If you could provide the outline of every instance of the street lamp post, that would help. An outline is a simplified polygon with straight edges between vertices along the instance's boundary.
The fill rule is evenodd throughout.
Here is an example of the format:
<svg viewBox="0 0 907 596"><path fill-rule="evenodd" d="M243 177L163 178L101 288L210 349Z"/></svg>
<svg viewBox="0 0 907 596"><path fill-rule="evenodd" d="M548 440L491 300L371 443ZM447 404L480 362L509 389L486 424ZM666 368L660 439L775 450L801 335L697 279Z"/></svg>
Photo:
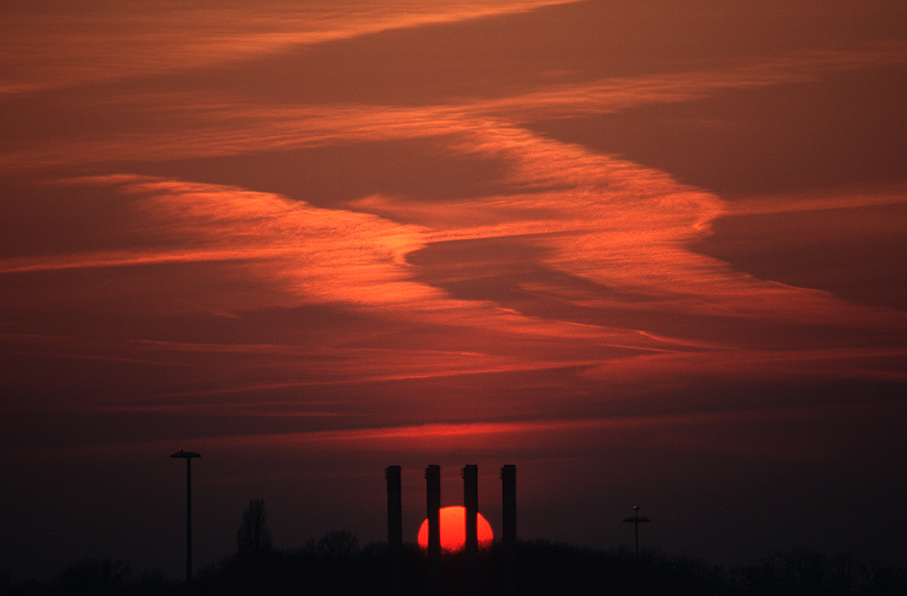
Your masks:
<svg viewBox="0 0 907 596"><path fill-rule="evenodd" d="M634 505L634 516L625 518L623 521L625 522L634 523L635 527L636 556L638 559L639 553L639 523L649 522L651 520L646 517L640 517L638 514L639 507Z"/></svg>
<svg viewBox="0 0 907 596"><path fill-rule="evenodd" d="M187 477L186 534L186 579L187 583L191 583L192 571L192 553L191 530L191 458L200 458L202 454L195 452L189 452L179 449L178 451L169 456L172 458L181 458L186 459L187 465Z"/></svg>

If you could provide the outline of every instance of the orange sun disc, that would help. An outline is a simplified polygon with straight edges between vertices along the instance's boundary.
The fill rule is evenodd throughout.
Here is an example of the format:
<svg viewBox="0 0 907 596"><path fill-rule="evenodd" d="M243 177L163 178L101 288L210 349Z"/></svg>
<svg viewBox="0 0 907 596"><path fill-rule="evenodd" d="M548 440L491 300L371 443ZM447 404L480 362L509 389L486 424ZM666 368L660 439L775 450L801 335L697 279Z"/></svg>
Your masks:
<svg viewBox="0 0 907 596"><path fill-rule="evenodd" d="M440 533L441 547L443 551L456 552L462 550L465 545L465 506L449 506L440 509ZM477 512L477 536L479 549L491 546L493 539L493 534L490 524L481 514ZM421 525L418 535L418 544L425 551L428 547L428 519L425 519Z"/></svg>

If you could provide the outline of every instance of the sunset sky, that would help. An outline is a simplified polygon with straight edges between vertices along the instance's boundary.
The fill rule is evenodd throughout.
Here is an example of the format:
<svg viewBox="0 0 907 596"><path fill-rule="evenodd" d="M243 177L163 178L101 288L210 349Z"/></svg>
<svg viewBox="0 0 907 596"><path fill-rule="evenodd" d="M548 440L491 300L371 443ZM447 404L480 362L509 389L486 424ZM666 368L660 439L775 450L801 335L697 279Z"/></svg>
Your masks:
<svg viewBox="0 0 907 596"><path fill-rule="evenodd" d="M194 543L197 568L232 553L243 510L251 499L264 499L276 547L294 548L331 530L351 530L364 542L386 539L384 467L403 466L404 539L414 542L425 512L424 467L442 466L442 505L462 504L461 466L479 465L479 509L500 532L500 466L517 464L519 535L610 549L632 543L632 506L654 521L641 529L641 545L716 563L747 563L792 547L854 554L895 564L907 562L907 109L907 5L902 0L763 2L632 0L418 0L100 1L41 0L0 6L0 565L14 580L49 576L84 556L120 559L179 578L184 565L185 465L167 457L179 447L203 453L193 464Z"/></svg>

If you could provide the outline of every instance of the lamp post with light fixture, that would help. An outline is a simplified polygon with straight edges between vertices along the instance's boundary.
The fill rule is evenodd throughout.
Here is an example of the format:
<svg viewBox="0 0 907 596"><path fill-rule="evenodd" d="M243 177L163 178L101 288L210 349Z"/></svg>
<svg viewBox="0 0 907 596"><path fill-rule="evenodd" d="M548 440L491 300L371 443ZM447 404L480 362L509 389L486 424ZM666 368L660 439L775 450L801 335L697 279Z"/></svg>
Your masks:
<svg viewBox="0 0 907 596"><path fill-rule="evenodd" d="M634 516L625 518L623 521L624 522L634 523L635 527L636 557L638 560L639 552L639 523L649 522L651 520L646 517L640 517L638 514L639 507L634 505Z"/></svg>
<svg viewBox="0 0 907 596"><path fill-rule="evenodd" d="M191 530L191 458L200 458L202 454L195 452L189 452L179 449L178 451L169 456L172 458L179 458L186 459L187 465L187 473L186 530L186 579L187 583L191 583L192 571L192 553Z"/></svg>

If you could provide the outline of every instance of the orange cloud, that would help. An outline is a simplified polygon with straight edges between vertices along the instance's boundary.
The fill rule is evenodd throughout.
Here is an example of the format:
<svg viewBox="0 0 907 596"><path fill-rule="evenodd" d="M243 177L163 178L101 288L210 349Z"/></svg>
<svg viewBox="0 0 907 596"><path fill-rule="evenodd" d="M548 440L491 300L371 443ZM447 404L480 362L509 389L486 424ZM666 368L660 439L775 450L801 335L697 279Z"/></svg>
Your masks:
<svg viewBox="0 0 907 596"><path fill-rule="evenodd" d="M488 128L505 128L539 119L574 117L610 113L648 104L688 101L727 90L754 88L814 80L833 71L907 63L907 44L894 41L847 51L807 52L781 59L702 71L603 79L586 83L547 86L541 91L494 100L457 101L451 104L410 107L330 104L326 105L278 105L253 103L226 95L194 92L127 94L116 100L105 99L116 107L142 113L153 119L152 130L133 131L76 140L9 148L0 154L0 169L17 170L52 165L103 161L162 160L323 146L332 144L481 133ZM192 117L187 130L187 115Z"/></svg>
<svg viewBox="0 0 907 596"><path fill-rule="evenodd" d="M83 185L111 185L136 199L132 232L149 243L149 249L6 259L0 263L0 273L10 274L59 269L139 266L169 263L223 262L261 287L240 309L272 305L339 303L371 311L403 324L454 326L460 334L495 336L493 347L472 351L339 350L326 355L325 375L300 381L241 383L228 390L332 384L343 377L371 381L578 366L617 366L636 361L670 370L670 358L624 359L641 351L685 352L709 348L726 361L739 338L726 334L720 342L661 332L647 325L645 313L671 311L674 315L713 316L819 324L859 318L876 326L889 322L818 292L766 282L733 271L723 262L691 252L688 244L708 233L710 222L725 212L725 204L716 196L679 184L666 174L531 134L521 129L488 123L479 131L459 135L459 149L486 158L503 158L509 166L506 182L525 192L432 204L376 195L351 203L347 209L325 209L271 194L231 187L128 175L85 178L73 181ZM559 304L540 317L500 302L497 295L470 301L450 296L445 284L419 278L421 266L412 264L412 256L448 242L514 239L540 250L533 265L568 277L569 285L553 275L537 276L511 287L530 300ZM582 323L559 313L566 306L618 314ZM577 342L578 352L557 347L564 341ZM460 279L468 281L473 272L461 268ZM535 344L541 338L554 344Z"/></svg>
<svg viewBox="0 0 907 596"><path fill-rule="evenodd" d="M394 3L364 2L357 0L333 0L329 2L288 2L284 0L265 0L254 4L232 3L213 6L164 2L120 2L70 11L60 10L49 13L39 7L9 7L1 13L5 26L0 45L0 95L152 74L156 75L270 54L294 47L340 40L387 30L458 21L531 10L544 6L569 3L577 0L511 0L492 3L452 0Z"/></svg>
<svg viewBox="0 0 907 596"><path fill-rule="evenodd" d="M682 101L733 88L747 88L808 80L831 70L906 62L905 45L894 43L848 52L805 54L759 64L688 73L599 80L495 100L459 100L448 105L412 107L351 105L261 105L229 97L192 93L133 96L124 101L161 119L160 132L134 131L59 144L41 143L0 156L8 168L128 160L169 160L373 141L425 138L453 153L503 162L506 171L487 195L433 204L396 196L370 195L331 208L238 187L132 175L111 175L79 179L80 184L112 187L136 200L129 225L138 247L43 256L12 257L0 261L0 274L9 275L48 271L204 263L223 263L235 277L252 281L255 289L220 306L207 297L184 296L176 307L228 313L263 307L335 304L372 313L405 328L455 329L469 343L485 340L477 350L341 351L331 353L327 368L372 381L577 366L608 368L608 363L645 362L671 369L670 358L627 359L642 352L667 353L714 350L724 359L730 350L751 342L752 326L771 322L786 325L787 343L812 344L808 331L792 332L794 325L852 325L859 320L873 330L892 326L891 318L844 303L826 293L767 281L733 270L726 262L694 252L689 246L709 235L712 222L732 209L719 196L679 183L666 173L528 132L519 125L535 118L609 112L649 103ZM492 253L440 264L431 251L446 244L486 241L510 242L533 251L526 276L506 280L504 291L475 297L458 297L455 287L481 278L482 258L495 259ZM714 317L746 322L734 331L699 332L694 326ZM324 378L285 381L289 386L338 382L330 373ZM690 319L684 328L664 328L653 319ZM271 387L274 379L257 379L228 388ZM187 115L199 120L190 131L184 127ZM179 122L168 121L178 105Z"/></svg>

